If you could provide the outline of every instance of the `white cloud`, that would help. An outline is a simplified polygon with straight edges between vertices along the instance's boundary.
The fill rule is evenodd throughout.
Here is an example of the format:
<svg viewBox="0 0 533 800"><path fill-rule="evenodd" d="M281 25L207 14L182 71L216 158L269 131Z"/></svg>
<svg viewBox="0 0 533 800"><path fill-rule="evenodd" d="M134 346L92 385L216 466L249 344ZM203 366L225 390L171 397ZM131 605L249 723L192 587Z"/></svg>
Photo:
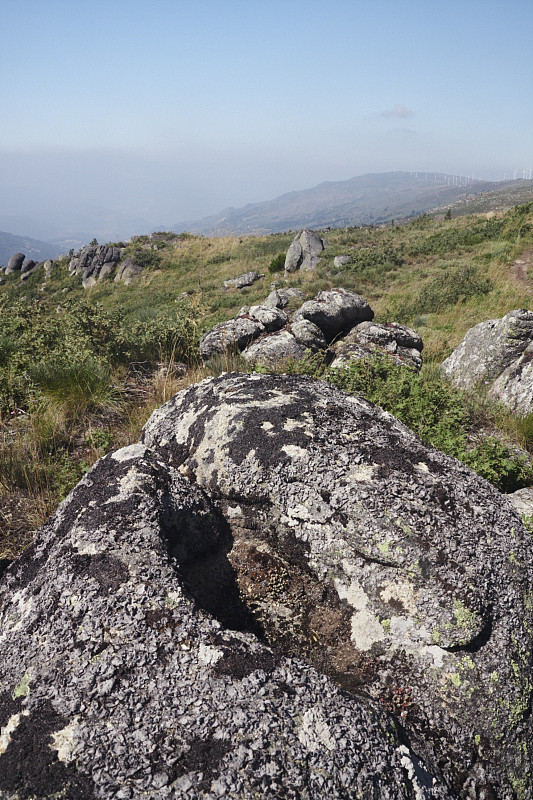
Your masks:
<svg viewBox="0 0 533 800"><path fill-rule="evenodd" d="M382 111L381 116L392 118L398 118L403 119L408 118L414 116L414 112L402 104L396 104L393 109Z"/></svg>

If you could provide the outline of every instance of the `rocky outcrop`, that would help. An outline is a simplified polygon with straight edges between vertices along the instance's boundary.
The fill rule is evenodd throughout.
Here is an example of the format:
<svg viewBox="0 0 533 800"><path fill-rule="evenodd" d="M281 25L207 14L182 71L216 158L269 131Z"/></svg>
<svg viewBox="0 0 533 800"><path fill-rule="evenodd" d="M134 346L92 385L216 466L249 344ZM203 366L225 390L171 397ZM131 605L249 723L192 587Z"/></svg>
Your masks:
<svg viewBox="0 0 533 800"><path fill-rule="evenodd" d="M470 388L485 380L492 381L514 362L518 359L533 339L533 312L523 309L510 312L501 319L482 322L470 329L461 343L442 364L442 370L455 384L464 388Z"/></svg>
<svg viewBox="0 0 533 800"><path fill-rule="evenodd" d="M388 415L307 381L226 377L188 390L158 412L144 433L148 444L130 446L100 460L38 534L34 547L4 573L0 585L0 794L4 800L61 797L88 800L118 798L165 800L238 797L327 800L452 800L458 796L449 784L459 781L465 799L482 784L487 796L509 797L507 758L524 732L512 727L493 765L491 713L504 723L508 708L495 705L496 698L515 699L507 684L510 662L499 660L491 704L481 719L470 719L473 734L452 779L443 775L432 753L439 752L446 773L455 731L435 726L425 710L441 703L439 722L461 713L457 696L477 703L453 682L459 674L465 687L483 679L474 653L474 668L457 666L464 653L432 648L445 662L438 702L428 689L438 680L428 676L423 687L405 681L414 671L400 672L408 657L398 655L398 671L380 677L389 687L377 701L366 694L394 636L392 631L375 654L350 638L350 617L366 616L388 607L392 619L404 619L414 602L424 608L424 586L433 587L447 568L452 578L440 609L428 589L426 607L448 643L471 635L475 622L458 629L450 604L458 581L475 585L461 599L479 619L488 588L479 582L480 568L461 578L449 547L454 540L470 554L471 527L485 522L480 485L474 485L473 501L481 502L480 516L468 529L446 527L445 499L435 505L444 553L434 562L433 532L421 562L412 560L421 544L384 518L381 539L375 526L367 531L368 547L378 558L358 552L357 536L344 529L342 519L353 520L368 483L349 474L371 468L366 449L372 445L372 426L382 426L378 455L391 436L408 436ZM495 610L495 633L517 634L514 656L520 656L523 639L513 593L516 581L529 574L517 525L515 574ZM489 553L498 554L512 516L500 499L492 510L495 534ZM338 442L334 461L325 449L326 471L309 435L315 430L319 445L334 426ZM374 600L357 583L366 568L365 590L387 569L399 581L397 590L384 583ZM405 502L406 515L419 514L413 494L397 494L402 479L391 483L396 503ZM408 456L428 459L438 486L446 484L433 469L434 458L411 436L415 448ZM201 487L220 486L220 504ZM271 608L280 635L272 635L267 608ZM337 675L326 676L330 658L338 659ZM520 779L527 792L530 766L526 764ZM465 731L459 724L456 748L464 747ZM309 663L324 651L324 670ZM348 460L358 442L363 461ZM301 623L294 612L294 602L304 604ZM348 498L353 484L360 489L352 505ZM364 418L370 427L362 439L360 422ZM427 736L417 740L417 724ZM391 548L386 557L376 545ZM320 468L320 489L313 484ZM220 459L229 467L217 472ZM380 503L373 513L378 525Z"/></svg>
<svg viewBox="0 0 533 800"><path fill-rule="evenodd" d="M413 330L396 323L372 324L373 311L362 297L345 289L338 288L319 293L313 300L305 302L296 311L290 312L287 308L292 297L302 298L300 290L277 290L272 292L264 303L252 307L244 306L235 319L219 324L202 336L200 343L200 351L204 361L230 351L240 351L247 362L253 365L279 366L290 360L299 360L320 350L326 351L331 342L336 341L325 355L326 361L336 367L345 364L352 358L367 358L379 354L390 357L398 364L420 369L422 344L421 337Z"/></svg>
<svg viewBox="0 0 533 800"><path fill-rule="evenodd" d="M122 281L127 285L142 273L142 267L136 264L130 259L126 259L122 265L117 269L118 265L124 255L124 248L104 245L89 245L78 251L70 261L69 270L71 274L81 275L83 288L90 288L107 277L115 276L115 280Z"/></svg>
<svg viewBox="0 0 533 800"><path fill-rule="evenodd" d="M319 262L319 254L324 250L327 243L315 231L307 230L302 230L297 235L291 244L288 250L285 261L285 273L288 274L300 270L304 271L315 269Z"/></svg>
<svg viewBox="0 0 533 800"><path fill-rule="evenodd" d="M251 285L264 276L264 274L260 274L256 271L250 271L240 275L233 279L226 280L223 285L225 289L233 288L240 289Z"/></svg>
<svg viewBox="0 0 533 800"><path fill-rule="evenodd" d="M518 309L510 312L499 320L489 320L479 324L469 330L461 343L451 355L441 365L442 372L451 379L454 384L463 388L471 388L478 384L487 385L490 394L515 410L525 413L533 411L533 371L530 364L533 359L533 312L525 309Z"/></svg>
<svg viewBox="0 0 533 800"><path fill-rule="evenodd" d="M121 282L128 286L137 278L139 277L143 270L144 269L129 258L125 258L118 266L114 280L116 283Z"/></svg>
<svg viewBox="0 0 533 800"><path fill-rule="evenodd" d="M288 306L291 300L302 301L305 299L306 295L305 291L290 287L292 288L280 289L274 289L268 296L263 305L277 308L284 309Z"/></svg>
<svg viewBox="0 0 533 800"><path fill-rule="evenodd" d="M360 322L373 319L374 314L367 302L360 296L353 292L342 288L336 288L320 292L315 299L306 302L298 309L292 320L296 322L304 319L313 323L319 327L330 341L342 332L347 332Z"/></svg>
<svg viewBox="0 0 533 800"><path fill-rule="evenodd" d="M5 274L7 275L21 270L25 258L25 254L21 253L16 253L9 258L8 264L5 270Z"/></svg>
<svg viewBox="0 0 533 800"><path fill-rule="evenodd" d="M224 353L244 350L249 344L261 334L265 332L265 328L262 323L247 316L242 316L217 325L202 336L200 342L200 351L202 358L206 361L213 357Z"/></svg>
<svg viewBox="0 0 533 800"><path fill-rule="evenodd" d="M334 359L330 366L334 367L343 366L353 358L364 359L372 358L379 354L385 354L401 366L406 365L418 371L422 365L422 355L423 343L420 335L412 329L394 322L383 324L367 321L359 324L342 339L334 344L332 348Z"/></svg>
<svg viewBox="0 0 533 800"><path fill-rule="evenodd" d="M533 735L530 705L532 693L533 565L530 536L505 498L462 464L427 447L393 417L360 398L348 396L321 383L291 376L225 376L185 390L152 416L142 440L200 488L219 499L220 508L231 529L232 543L227 555L240 593L270 644L293 657L304 657L350 693L362 691L394 713L427 765L440 764L449 790L460 797L529 798L533 789L530 753ZM195 567L195 581L212 591L216 564L204 557ZM212 608L220 608L221 600L213 596ZM220 586L220 597L227 595L228 587Z"/></svg>

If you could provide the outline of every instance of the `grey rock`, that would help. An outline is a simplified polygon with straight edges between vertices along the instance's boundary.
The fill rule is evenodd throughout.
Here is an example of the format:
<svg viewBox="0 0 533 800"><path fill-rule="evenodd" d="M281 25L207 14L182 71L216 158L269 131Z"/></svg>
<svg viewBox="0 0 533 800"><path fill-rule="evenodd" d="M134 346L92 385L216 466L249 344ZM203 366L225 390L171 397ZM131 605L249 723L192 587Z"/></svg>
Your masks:
<svg viewBox="0 0 533 800"><path fill-rule="evenodd" d="M292 334L309 349L314 352L327 347L327 341L322 331L313 323L308 320L305 319L292 323L291 330Z"/></svg>
<svg viewBox="0 0 533 800"><path fill-rule="evenodd" d="M293 323L305 319L311 321L321 329L329 341L342 332L347 331L360 322L373 319L374 314L367 302L356 293L340 288L320 292L315 299L305 302L293 316Z"/></svg>
<svg viewBox="0 0 533 800"><path fill-rule="evenodd" d="M30 271L35 267L36 263L33 259L27 259L23 264L21 268L21 274L23 274Z"/></svg>
<svg viewBox="0 0 533 800"><path fill-rule="evenodd" d="M124 250L118 247L103 245L89 245L78 251L71 260L69 266L70 273L81 275L82 279L82 284L84 288L89 288L105 277L112 274L123 255Z"/></svg>
<svg viewBox="0 0 533 800"><path fill-rule="evenodd" d="M16 253L11 256L8 262L5 272L6 275L10 274L17 271L20 271L25 258L25 254L21 253Z"/></svg>
<svg viewBox="0 0 533 800"><path fill-rule="evenodd" d="M504 496L459 462L428 447L390 415L359 397L349 396L318 381L292 376L229 375L186 389L154 414L143 432L143 441L199 487L215 494L231 529L232 547L228 554L242 598L250 598L250 606L269 642L295 658L303 655L349 691L359 690L390 708L430 772L439 764L450 792L465 799L475 797L513 798L518 775L523 799L533 796L533 766L529 756L533 743L533 729L529 706L532 694L533 568L531 537ZM212 567L197 563L202 586L211 581ZM315 741L321 726L317 719L312 725Z"/></svg>
<svg viewBox="0 0 533 800"><path fill-rule="evenodd" d="M503 403L512 410L522 414L530 413L533 409L533 341L526 348L521 356L510 364L495 380L489 390L489 395Z"/></svg>
<svg viewBox="0 0 533 800"><path fill-rule="evenodd" d="M339 255L334 258L334 267L336 268L340 268L347 265L347 264L351 263L352 259L351 256L347 255Z"/></svg>
<svg viewBox="0 0 533 800"><path fill-rule="evenodd" d="M516 360L520 357L533 339L533 312L523 309L510 312L501 319L483 322L470 329L461 343L441 366L442 372L451 379L454 384L463 388L470 388L484 381L491 383Z"/></svg>
<svg viewBox="0 0 533 800"><path fill-rule="evenodd" d="M269 307L265 304L251 306L247 313L251 319L256 320L262 324L267 332L272 332L280 329L288 323L289 319L287 314L281 309Z"/></svg>
<svg viewBox="0 0 533 800"><path fill-rule="evenodd" d="M45 279L50 279L52 273L53 261L50 259L44 262Z"/></svg>
<svg viewBox="0 0 533 800"><path fill-rule="evenodd" d="M525 487L507 495L506 496L516 510L520 515L533 516L533 487Z"/></svg>
<svg viewBox="0 0 533 800"><path fill-rule="evenodd" d="M233 279L227 280L224 283L224 288L234 288L241 289L248 286L252 284L264 276L264 274L260 274L256 271L250 271L240 275Z"/></svg>
<svg viewBox="0 0 533 800"><path fill-rule="evenodd" d="M3 800L26 798L120 798L172 800L224 797L332 800L361 797L377 800L452 800L457 797L413 741L412 750L382 704L346 691L301 659L272 650L252 633L254 622L242 600L227 553L232 546L232 533L220 510L201 489L192 485L162 456L135 444L100 460L39 532L34 547L8 569L0 582L0 725L0 795ZM153 432L168 414L169 434L175 444L173 406L159 413ZM262 551L256 548L256 572L262 572ZM200 445L206 444L198 427L195 435ZM181 418L182 427L195 421ZM197 401L209 384L198 390ZM238 453L230 451L230 465Z"/></svg>
<svg viewBox="0 0 533 800"><path fill-rule="evenodd" d="M367 321L359 324L342 339L336 342L331 348L334 358L331 367L339 367L354 359L368 359L380 354L388 355L399 365L405 365L418 370L422 367L421 352L423 348L422 339L418 333L412 329L394 322L383 324Z"/></svg>
<svg viewBox="0 0 533 800"><path fill-rule="evenodd" d="M244 316L221 323L217 325L202 336L200 342L200 352L203 359L208 360L217 354L223 354L229 351L242 350L266 330L261 322Z"/></svg>
<svg viewBox="0 0 533 800"><path fill-rule="evenodd" d="M263 303L266 306L284 309L289 305L291 299L295 298L298 300L305 300L306 294L304 291L294 288L289 288L285 289L278 289L271 292Z"/></svg>
<svg viewBox="0 0 533 800"><path fill-rule="evenodd" d="M121 282L128 286L137 278L141 275L144 268L133 262L130 258L126 258L119 264L114 280L116 283Z"/></svg>
<svg viewBox="0 0 533 800"><path fill-rule="evenodd" d="M290 273L300 270L308 270L316 268L319 261L319 254L325 249L326 243L316 232L309 230L302 230L297 235L291 244L288 250L285 261L285 272Z"/></svg>
<svg viewBox="0 0 533 800"><path fill-rule="evenodd" d="M244 349L242 353L243 358L249 363L255 365L259 364L271 366L280 366L285 362L292 360L300 360L308 353L308 347L304 343L300 341L288 330L284 330L261 338Z"/></svg>

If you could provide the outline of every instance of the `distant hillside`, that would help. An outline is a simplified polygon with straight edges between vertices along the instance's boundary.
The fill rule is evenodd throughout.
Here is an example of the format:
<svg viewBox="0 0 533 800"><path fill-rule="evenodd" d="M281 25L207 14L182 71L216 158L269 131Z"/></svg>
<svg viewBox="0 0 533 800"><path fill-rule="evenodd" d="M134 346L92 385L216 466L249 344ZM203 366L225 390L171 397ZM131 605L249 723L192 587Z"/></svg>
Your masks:
<svg viewBox="0 0 533 800"><path fill-rule="evenodd" d="M504 208L533 198L533 181L510 181L502 182L472 181L449 175L419 172L393 172L369 174L338 182L326 182L307 190L290 192L272 200L248 205L238 209L228 208L215 215L198 220L179 223L171 228L177 233L185 231L207 235L221 234L272 233L303 228L341 227L374 224L413 217L419 214L451 205L458 209L481 196L491 195L495 203ZM458 213L471 213L466 208Z"/></svg>
<svg viewBox="0 0 533 800"><path fill-rule="evenodd" d="M7 266L9 259L14 253L21 252L35 261L43 261L50 258L57 258L64 250L57 244L53 244L28 237L16 235L9 233L0 231L0 266Z"/></svg>

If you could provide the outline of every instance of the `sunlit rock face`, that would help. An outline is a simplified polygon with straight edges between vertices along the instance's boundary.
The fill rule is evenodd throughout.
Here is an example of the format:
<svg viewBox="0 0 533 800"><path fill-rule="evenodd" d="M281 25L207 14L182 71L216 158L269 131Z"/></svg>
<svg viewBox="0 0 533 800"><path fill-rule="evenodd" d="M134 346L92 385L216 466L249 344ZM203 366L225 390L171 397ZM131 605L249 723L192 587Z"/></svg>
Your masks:
<svg viewBox="0 0 533 800"><path fill-rule="evenodd" d="M307 378L232 374L190 387L153 414L139 443L107 456L97 463L38 534L34 547L3 574L0 584L0 795L4 798L247 798L411 798L530 797L531 789L529 702L533 572L530 538L505 498L459 463L428 448L394 418L369 403Z"/></svg>

